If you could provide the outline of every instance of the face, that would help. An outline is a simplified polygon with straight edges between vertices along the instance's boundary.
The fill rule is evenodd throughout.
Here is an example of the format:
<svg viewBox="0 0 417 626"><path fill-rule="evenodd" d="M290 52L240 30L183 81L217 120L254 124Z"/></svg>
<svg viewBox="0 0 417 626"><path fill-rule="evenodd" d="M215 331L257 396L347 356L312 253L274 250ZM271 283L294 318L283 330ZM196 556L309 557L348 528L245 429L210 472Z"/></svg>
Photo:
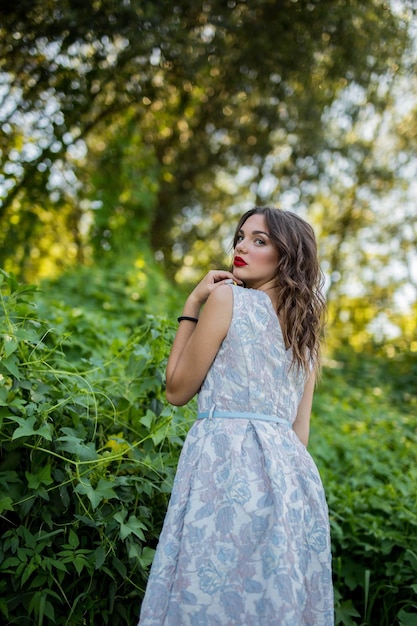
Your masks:
<svg viewBox="0 0 417 626"><path fill-rule="evenodd" d="M273 286L278 262L278 251L270 239L264 215L258 214L254 214L245 221L239 233L234 251L233 272L236 277L244 281L247 287L264 290Z"/></svg>

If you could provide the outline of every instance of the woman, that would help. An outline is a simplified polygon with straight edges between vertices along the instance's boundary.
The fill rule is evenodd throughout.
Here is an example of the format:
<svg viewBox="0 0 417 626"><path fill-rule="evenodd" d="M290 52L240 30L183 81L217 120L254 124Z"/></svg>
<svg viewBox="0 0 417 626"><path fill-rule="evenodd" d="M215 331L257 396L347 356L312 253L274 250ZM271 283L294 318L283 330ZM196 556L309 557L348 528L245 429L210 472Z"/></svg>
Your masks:
<svg viewBox="0 0 417 626"><path fill-rule="evenodd" d="M142 606L140 626L331 626L333 622L333 602L328 512L320 477L312 458L306 450L315 377L319 367L319 338L324 305L314 232L306 222L291 212L257 207L242 215L235 233L233 271L210 271L187 298L168 362L166 374L166 395L170 404L184 405L198 392L198 415L184 444L167 513Z"/></svg>

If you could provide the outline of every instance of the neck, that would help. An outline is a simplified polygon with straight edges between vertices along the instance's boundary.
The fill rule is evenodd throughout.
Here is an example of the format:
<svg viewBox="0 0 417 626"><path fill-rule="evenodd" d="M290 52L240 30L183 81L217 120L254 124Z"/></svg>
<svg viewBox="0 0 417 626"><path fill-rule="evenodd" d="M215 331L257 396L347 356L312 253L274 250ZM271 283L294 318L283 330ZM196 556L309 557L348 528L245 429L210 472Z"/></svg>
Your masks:
<svg viewBox="0 0 417 626"><path fill-rule="evenodd" d="M262 291L268 295L272 303L275 310L277 309L278 299L278 286L277 288L274 284L268 283L266 284L261 286L257 288L259 291Z"/></svg>
<svg viewBox="0 0 417 626"><path fill-rule="evenodd" d="M275 284L275 279L274 281L273 279L263 283L257 283L255 282L251 284L250 282L247 283L247 287L258 290L266 292L274 290L278 289L277 288Z"/></svg>

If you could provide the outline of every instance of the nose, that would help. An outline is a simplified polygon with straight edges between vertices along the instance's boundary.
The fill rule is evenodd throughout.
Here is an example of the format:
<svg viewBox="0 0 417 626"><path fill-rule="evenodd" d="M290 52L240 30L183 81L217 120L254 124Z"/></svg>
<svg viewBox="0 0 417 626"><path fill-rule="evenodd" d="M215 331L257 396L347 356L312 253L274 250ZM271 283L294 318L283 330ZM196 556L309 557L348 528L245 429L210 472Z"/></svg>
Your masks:
<svg viewBox="0 0 417 626"><path fill-rule="evenodd" d="M244 252L246 248L244 241L246 241L243 239L238 241L235 247L235 250L238 252Z"/></svg>

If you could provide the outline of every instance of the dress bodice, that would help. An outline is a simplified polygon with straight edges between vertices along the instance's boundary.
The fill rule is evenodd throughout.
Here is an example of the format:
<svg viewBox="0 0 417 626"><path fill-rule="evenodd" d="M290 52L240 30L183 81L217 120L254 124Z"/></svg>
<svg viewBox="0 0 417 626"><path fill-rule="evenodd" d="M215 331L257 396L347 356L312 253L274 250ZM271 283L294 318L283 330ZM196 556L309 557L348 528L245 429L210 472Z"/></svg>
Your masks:
<svg viewBox="0 0 417 626"><path fill-rule="evenodd" d="M291 350L286 350L283 336L278 318L268 294L260 290L246 289L231 285L233 292L233 312L230 328L208 372L200 390L198 400L199 411L209 411L214 408L219 411L236 411L260 413L277 416L292 423L296 417L297 409L303 393L305 382L305 373L295 366L291 367Z"/></svg>

